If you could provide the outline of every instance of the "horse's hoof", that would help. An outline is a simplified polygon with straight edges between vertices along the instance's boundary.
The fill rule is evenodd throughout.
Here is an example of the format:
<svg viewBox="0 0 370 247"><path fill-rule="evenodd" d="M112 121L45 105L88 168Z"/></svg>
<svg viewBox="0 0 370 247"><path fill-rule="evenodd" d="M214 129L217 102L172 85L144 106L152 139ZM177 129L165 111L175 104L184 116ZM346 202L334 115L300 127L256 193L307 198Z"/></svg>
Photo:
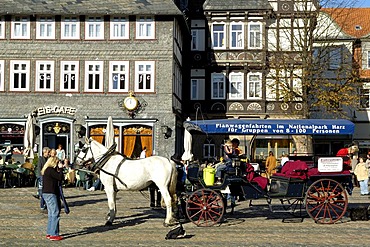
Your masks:
<svg viewBox="0 0 370 247"><path fill-rule="evenodd" d="M165 222L163 223L164 227L169 227L177 225L179 222L177 221L172 221L168 223Z"/></svg>
<svg viewBox="0 0 370 247"><path fill-rule="evenodd" d="M105 223L105 226L112 226L112 222L108 221Z"/></svg>

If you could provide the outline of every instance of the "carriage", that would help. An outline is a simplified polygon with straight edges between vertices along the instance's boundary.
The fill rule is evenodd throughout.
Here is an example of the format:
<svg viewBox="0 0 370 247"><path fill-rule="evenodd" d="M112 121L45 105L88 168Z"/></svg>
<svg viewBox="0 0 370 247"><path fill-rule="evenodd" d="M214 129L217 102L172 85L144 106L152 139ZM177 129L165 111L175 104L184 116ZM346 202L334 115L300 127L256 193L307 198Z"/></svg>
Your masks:
<svg viewBox="0 0 370 247"><path fill-rule="evenodd" d="M278 202L282 204L284 210L293 214L302 215L305 211L316 223L327 224L332 224L341 220L346 213L348 205L348 195L352 194L353 185L350 170L347 166L349 157L331 157L295 156L267 181L254 168L244 157L233 158L232 169L224 174L224 182L220 185L207 184L203 176L207 175L197 164L189 164L187 172L187 177L192 189L186 192L185 200L186 204L186 214L189 220L198 226L211 226L222 222L226 209L226 193L249 201L260 199L266 200L271 211L274 212L273 206ZM221 134L232 135L264 133L274 135L278 129L279 134L304 134L308 135L321 134L346 135L351 136L354 131L354 124L346 120L255 120L226 120L219 120L185 121L184 126L188 132L199 131L208 134Z"/></svg>

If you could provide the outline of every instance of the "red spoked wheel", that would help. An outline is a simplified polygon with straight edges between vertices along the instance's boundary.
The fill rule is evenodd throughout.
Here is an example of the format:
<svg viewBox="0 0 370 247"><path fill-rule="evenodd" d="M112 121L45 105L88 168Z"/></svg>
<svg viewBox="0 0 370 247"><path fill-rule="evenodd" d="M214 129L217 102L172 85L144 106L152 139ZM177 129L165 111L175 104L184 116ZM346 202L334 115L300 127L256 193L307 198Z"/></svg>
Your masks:
<svg viewBox="0 0 370 247"><path fill-rule="evenodd" d="M332 224L338 221L345 215L348 205L348 199L347 194L343 186L338 182L334 180L330 179L321 179L314 182L308 189L305 197L306 209L308 214L316 223L327 224Z"/></svg>
<svg viewBox="0 0 370 247"><path fill-rule="evenodd" d="M186 203L186 213L189 220L193 223L198 226L212 226L220 222L223 216L224 212L224 204L223 199L221 194L213 190L209 189L199 189L191 194L188 199Z"/></svg>

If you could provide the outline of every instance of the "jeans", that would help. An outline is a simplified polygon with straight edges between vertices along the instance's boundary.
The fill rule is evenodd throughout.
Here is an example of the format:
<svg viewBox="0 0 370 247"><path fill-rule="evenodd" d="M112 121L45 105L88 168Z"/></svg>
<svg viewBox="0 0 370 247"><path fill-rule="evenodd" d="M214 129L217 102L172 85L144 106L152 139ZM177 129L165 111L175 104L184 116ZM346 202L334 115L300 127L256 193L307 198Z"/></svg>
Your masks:
<svg viewBox="0 0 370 247"><path fill-rule="evenodd" d="M232 167L232 163L231 160L228 160L223 163L224 164L219 164L217 167L215 177L217 178L221 178L222 174L222 172L224 172L231 168Z"/></svg>
<svg viewBox="0 0 370 247"><path fill-rule="evenodd" d="M42 191L43 183L43 177L41 176L37 178L38 182L38 194L40 198L40 209L46 209L46 206L45 201L43 197Z"/></svg>
<svg viewBox="0 0 370 247"><path fill-rule="evenodd" d="M364 195L369 193L368 188L368 179L363 180L359 181L360 186L361 194Z"/></svg>
<svg viewBox="0 0 370 247"><path fill-rule="evenodd" d="M101 182L99 178L97 178L93 184L92 187L95 187L93 188L98 189L99 185L100 187L100 182Z"/></svg>
<svg viewBox="0 0 370 247"><path fill-rule="evenodd" d="M60 212L61 204L60 199L57 195L49 193L44 193L43 195L47 206L48 214L47 235L55 236L59 236L59 230Z"/></svg>

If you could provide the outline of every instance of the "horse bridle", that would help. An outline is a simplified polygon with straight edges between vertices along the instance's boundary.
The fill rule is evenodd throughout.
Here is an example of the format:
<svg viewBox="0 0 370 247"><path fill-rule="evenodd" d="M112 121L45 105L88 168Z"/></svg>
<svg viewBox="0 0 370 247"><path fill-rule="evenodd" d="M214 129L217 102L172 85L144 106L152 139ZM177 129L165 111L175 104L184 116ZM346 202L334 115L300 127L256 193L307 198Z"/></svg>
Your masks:
<svg viewBox="0 0 370 247"><path fill-rule="evenodd" d="M79 148L80 149L79 154L80 152L84 153L84 155L81 159L78 154L77 156L76 154L74 162L75 163L77 158L81 160L81 165L83 166L87 163L95 163L95 160L92 152L91 147L89 144L87 147ZM88 151L90 151L92 155L92 157L86 160L85 159L88 153Z"/></svg>
<svg viewBox="0 0 370 247"><path fill-rule="evenodd" d="M95 172L98 170L100 170L105 173L112 176L118 180L121 184L127 187L127 185L118 177L118 173L121 166L126 159L124 157L121 161L117 166L115 174L109 172L103 169L104 166L113 155L121 154L117 152L116 151L116 143L113 143L115 144L111 146L106 153L105 153L95 161L94 155L91 149L91 145L90 144L84 148L80 148L80 152L84 152L84 155L81 159L77 154L76 158L78 158L82 160L81 165L85 165L85 164L90 162L93 164L91 168L91 170ZM90 151L92 157L86 160L85 159L88 153L88 151ZM117 186L114 179L113 178L114 187L114 191L118 191Z"/></svg>

